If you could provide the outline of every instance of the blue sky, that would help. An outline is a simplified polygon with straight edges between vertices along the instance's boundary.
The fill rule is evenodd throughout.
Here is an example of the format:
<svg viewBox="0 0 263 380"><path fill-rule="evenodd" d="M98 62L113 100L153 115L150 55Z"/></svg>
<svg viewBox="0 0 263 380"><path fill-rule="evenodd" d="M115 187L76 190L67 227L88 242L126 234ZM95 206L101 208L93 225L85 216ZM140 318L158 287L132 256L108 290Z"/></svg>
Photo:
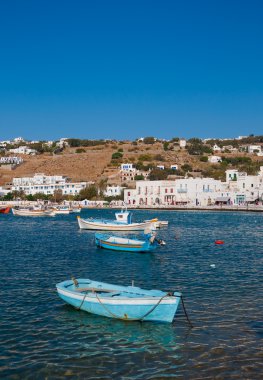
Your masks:
<svg viewBox="0 0 263 380"><path fill-rule="evenodd" d="M56 139L60 137L132 139L143 136L154 136L162 138L183 137L231 137L250 134L263 134L263 2L254 0L184 0L151 0L99 0L93 1L83 0L22 0L1 0L0 8L0 140L20 136L29 139Z"/></svg>

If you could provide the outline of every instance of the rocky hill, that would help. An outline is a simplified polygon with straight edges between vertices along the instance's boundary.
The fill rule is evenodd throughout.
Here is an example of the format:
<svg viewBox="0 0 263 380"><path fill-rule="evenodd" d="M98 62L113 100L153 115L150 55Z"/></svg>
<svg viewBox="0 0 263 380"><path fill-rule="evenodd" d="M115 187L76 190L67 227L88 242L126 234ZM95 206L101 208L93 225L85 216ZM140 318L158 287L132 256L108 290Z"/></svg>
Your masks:
<svg viewBox="0 0 263 380"><path fill-rule="evenodd" d="M24 163L12 170L6 170L4 166L0 167L0 185L12 182L13 177L32 176L36 173L44 173L47 175L64 175L69 177L73 181L95 181L97 184L102 179L107 179L109 183L120 183L119 169L120 163L134 163L143 166L151 165L153 168L157 165L163 165L169 169L172 164L178 164L180 173L192 172L192 175L199 172L206 176L212 176L215 178L222 178L227 167L235 167L235 163L211 164L202 160L202 157L207 153L195 154L189 154L188 149L181 149L175 144L171 144L164 146L163 142L157 142L151 144L128 142L113 142L98 146L86 147L66 147L60 154L44 153L33 156L22 155ZM263 165L263 158L255 155L242 152L224 153L223 156L230 159L241 157L249 157L251 164L246 167L241 162L241 169L246 169L255 171L260 164ZM116 159L111 159L114 153L123 156ZM240 163L236 162L237 168ZM185 167L185 171L181 169Z"/></svg>

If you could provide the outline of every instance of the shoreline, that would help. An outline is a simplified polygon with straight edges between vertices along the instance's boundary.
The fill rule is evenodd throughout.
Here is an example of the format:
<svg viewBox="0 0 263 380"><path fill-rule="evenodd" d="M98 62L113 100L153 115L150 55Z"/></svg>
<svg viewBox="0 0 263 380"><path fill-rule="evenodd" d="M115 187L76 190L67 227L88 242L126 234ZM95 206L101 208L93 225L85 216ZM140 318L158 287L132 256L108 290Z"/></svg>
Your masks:
<svg viewBox="0 0 263 380"><path fill-rule="evenodd" d="M209 211L213 212L216 211L220 212L224 211L229 212L256 212L258 213L263 212L263 205L249 205L243 206L245 205L233 206L229 205L229 206L224 205L220 206L195 206L197 207L191 206L162 206L158 207L154 206L133 206L129 205L125 206L121 205L114 205L108 206L97 205L87 206L89 205L82 206L79 201L79 205L84 209L107 209L118 210L126 207L130 210L167 211ZM34 201L18 201L14 202L10 201L5 202L0 202L0 207L30 206L39 205L40 202Z"/></svg>

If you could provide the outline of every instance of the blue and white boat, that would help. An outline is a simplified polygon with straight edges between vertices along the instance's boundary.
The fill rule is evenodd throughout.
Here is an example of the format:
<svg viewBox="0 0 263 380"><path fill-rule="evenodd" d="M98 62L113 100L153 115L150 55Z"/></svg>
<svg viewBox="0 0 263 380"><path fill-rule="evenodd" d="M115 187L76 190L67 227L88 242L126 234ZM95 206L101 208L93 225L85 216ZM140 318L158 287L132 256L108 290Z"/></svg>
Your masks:
<svg viewBox="0 0 263 380"><path fill-rule="evenodd" d="M159 245L166 245L162 240L156 238L155 233L151 233L143 235L143 240L118 236L110 234L95 233L95 241L96 245L100 248L108 249L117 251L140 252L148 252L152 251Z"/></svg>
<svg viewBox="0 0 263 380"><path fill-rule="evenodd" d="M74 279L68 280L57 284L56 287L60 298L77 309L85 311L97 315L129 321L139 321L172 322L176 313L181 297L181 293L177 292L171 292L167 293L159 290L147 290L132 286L122 286L85 279Z"/></svg>
<svg viewBox="0 0 263 380"><path fill-rule="evenodd" d="M154 222L150 221L139 223L132 223L132 213L129 211L123 211L115 213L116 220L112 220L97 218L89 218L85 219L78 217L78 223L80 228L82 229L112 231L142 231L146 229L155 229Z"/></svg>

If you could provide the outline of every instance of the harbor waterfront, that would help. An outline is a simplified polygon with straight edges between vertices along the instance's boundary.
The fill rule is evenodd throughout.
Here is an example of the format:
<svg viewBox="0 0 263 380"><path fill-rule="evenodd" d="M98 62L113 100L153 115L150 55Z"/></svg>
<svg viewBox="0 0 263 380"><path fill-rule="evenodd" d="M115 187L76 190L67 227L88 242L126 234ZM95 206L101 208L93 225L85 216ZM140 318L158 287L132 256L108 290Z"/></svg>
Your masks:
<svg viewBox="0 0 263 380"><path fill-rule="evenodd" d="M10 213L0 216L0 227L2 238L0 253L0 262L2 270L2 284L0 318L0 342L1 346L0 367L0 378L7 379L54 379L75 378L102 379L151 379L174 378L197 379L205 378L236 379L262 379L263 297L262 280L262 213L242 212L174 210L138 210L133 211L133 222L155 218L169 221L169 226L160 229L158 236L166 241L166 246L151 253L144 254L104 250L95 247L93 231L79 229L76 214L58 215L54 218L35 218L14 216ZM134 285L147 289L160 289L164 291L177 291L183 294L188 314L194 328L190 328L180 304L173 324L159 324L148 322L126 322L93 315L77 310L63 303L56 293L56 284L71 277L88 278L120 285ZM115 210L105 209L82 209L82 218L112 218ZM216 245L215 240L222 240L224 244Z"/></svg>

